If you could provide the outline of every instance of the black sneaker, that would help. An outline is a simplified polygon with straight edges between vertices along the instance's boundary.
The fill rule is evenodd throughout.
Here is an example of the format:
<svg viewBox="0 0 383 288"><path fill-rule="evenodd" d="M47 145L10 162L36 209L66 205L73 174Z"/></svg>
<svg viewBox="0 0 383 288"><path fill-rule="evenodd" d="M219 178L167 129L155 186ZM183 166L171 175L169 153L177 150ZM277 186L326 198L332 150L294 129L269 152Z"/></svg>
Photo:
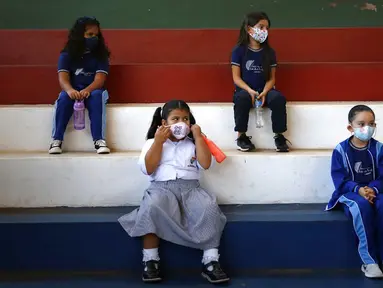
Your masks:
<svg viewBox="0 0 383 288"><path fill-rule="evenodd" d="M162 280L161 274L160 271L160 265L159 261L151 260L150 261L144 262L143 261L144 268L143 275L142 273L142 278L143 282L158 282Z"/></svg>
<svg viewBox="0 0 383 288"><path fill-rule="evenodd" d="M220 283L228 282L230 279L227 275L222 269L218 261L211 261L211 262L205 265L204 266L201 275L211 283L215 284Z"/></svg>
<svg viewBox="0 0 383 288"><path fill-rule="evenodd" d="M289 148L287 144L287 142L291 144L291 142L287 139L285 138L283 134L279 134L275 136L274 137L276 148L276 152L289 152Z"/></svg>
<svg viewBox="0 0 383 288"><path fill-rule="evenodd" d="M101 140L98 140L94 142L95 148L98 154L108 154L110 153L110 149L108 148L105 140L99 139Z"/></svg>
<svg viewBox="0 0 383 288"><path fill-rule="evenodd" d="M53 140L50 145L49 152L49 154L61 154L62 152L62 141L58 140Z"/></svg>
<svg viewBox="0 0 383 288"><path fill-rule="evenodd" d="M241 134L241 136L236 140L237 142L237 149L243 152L247 152L253 150L255 150L255 146L254 145L250 140L252 138L250 135L250 137L245 134Z"/></svg>

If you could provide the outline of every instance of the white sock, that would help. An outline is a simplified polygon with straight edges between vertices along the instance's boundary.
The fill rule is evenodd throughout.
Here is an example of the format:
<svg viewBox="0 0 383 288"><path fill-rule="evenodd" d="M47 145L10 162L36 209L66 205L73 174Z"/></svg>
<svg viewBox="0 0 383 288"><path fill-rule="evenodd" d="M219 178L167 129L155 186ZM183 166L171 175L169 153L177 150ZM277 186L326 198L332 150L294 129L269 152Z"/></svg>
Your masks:
<svg viewBox="0 0 383 288"><path fill-rule="evenodd" d="M212 261L218 261L219 259L218 249L214 248L212 249L210 249L204 250L202 261L203 264L205 265L211 262Z"/></svg>
<svg viewBox="0 0 383 288"><path fill-rule="evenodd" d="M143 249L143 262L145 262L153 260L158 261L160 260L158 250L158 248L153 248L151 249Z"/></svg>

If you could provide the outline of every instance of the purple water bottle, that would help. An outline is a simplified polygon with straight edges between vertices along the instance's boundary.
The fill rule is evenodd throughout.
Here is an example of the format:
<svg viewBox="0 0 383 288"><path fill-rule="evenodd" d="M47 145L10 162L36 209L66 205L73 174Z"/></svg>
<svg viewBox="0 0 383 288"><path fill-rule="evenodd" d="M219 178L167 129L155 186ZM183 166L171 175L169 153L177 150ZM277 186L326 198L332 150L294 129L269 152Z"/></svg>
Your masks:
<svg viewBox="0 0 383 288"><path fill-rule="evenodd" d="M85 105L83 100L76 100L73 107L74 111L74 129L79 130L83 130L85 127Z"/></svg>

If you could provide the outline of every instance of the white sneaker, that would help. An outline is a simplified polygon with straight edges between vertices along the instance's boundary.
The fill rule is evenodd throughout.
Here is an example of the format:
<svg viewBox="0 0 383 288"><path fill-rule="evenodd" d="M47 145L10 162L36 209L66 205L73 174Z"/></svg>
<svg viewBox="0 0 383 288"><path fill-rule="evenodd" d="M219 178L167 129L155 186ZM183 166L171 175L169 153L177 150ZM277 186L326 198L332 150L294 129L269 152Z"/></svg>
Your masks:
<svg viewBox="0 0 383 288"><path fill-rule="evenodd" d="M60 154L62 153L62 149L61 147L62 145L62 141L60 140L53 140L50 145L49 152L49 154Z"/></svg>
<svg viewBox="0 0 383 288"><path fill-rule="evenodd" d="M365 277L370 278L383 278L383 273L379 267L379 265L377 264L368 264L366 265L362 265L361 269L362 271L365 275Z"/></svg>
<svg viewBox="0 0 383 288"><path fill-rule="evenodd" d="M99 139L101 140L98 140L94 142L95 148L98 154L108 154L110 153L110 149L108 148L105 140Z"/></svg>

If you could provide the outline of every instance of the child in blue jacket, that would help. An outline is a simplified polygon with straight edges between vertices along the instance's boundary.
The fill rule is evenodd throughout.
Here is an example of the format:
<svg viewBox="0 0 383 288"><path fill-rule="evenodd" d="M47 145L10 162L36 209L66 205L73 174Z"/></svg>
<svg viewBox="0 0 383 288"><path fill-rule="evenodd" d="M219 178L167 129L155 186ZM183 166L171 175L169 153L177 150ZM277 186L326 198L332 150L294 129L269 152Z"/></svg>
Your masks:
<svg viewBox="0 0 383 288"><path fill-rule="evenodd" d="M372 138L376 128L375 115L371 108L364 105L357 105L350 110L348 117L349 122L348 129L352 134L351 137L337 145L333 152L331 167L331 174L335 189L331 199L325 210L330 210L338 206L342 208L346 214L353 222L354 229L358 239L358 251L363 264L361 268L367 278L383 278L383 274L378 263L383 260L383 198L381 194L383 190L383 144Z"/></svg>

